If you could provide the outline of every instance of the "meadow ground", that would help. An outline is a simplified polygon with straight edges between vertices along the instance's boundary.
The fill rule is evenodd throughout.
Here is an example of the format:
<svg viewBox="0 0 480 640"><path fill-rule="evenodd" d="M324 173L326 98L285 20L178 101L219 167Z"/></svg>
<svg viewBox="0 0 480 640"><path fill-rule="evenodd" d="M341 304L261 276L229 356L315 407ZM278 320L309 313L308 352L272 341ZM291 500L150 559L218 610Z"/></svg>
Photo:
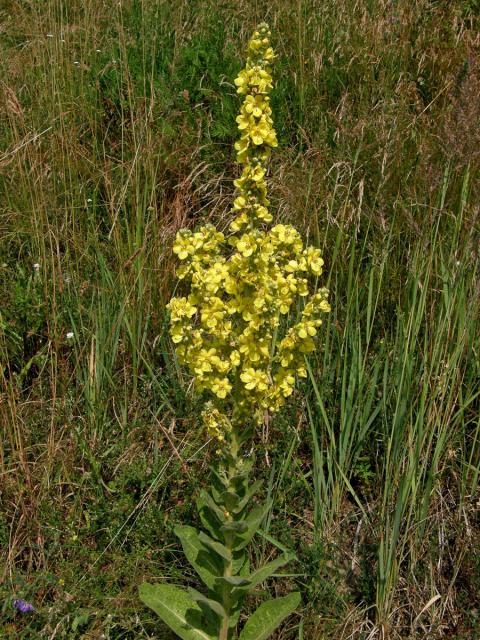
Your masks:
<svg viewBox="0 0 480 640"><path fill-rule="evenodd" d="M256 22L269 21L277 54L272 108L280 145L270 160L269 185L275 220L294 223L309 242L323 249L333 309L321 332L319 350L309 360L309 376L285 410L258 438L257 476L263 478L274 505L252 552L258 562L286 547L297 554L286 578L263 583L257 594L301 590L302 607L275 636L276 640L480 639L480 324L479 319L480 267L480 53L478 0L273 0L267 4L248 0L1 0L0 7L0 635L1 639L172 639L169 631L138 601L137 588L144 579L198 582L186 565L172 526L196 520L192 498L205 481L210 450L199 420L199 402L173 356L164 308L175 287L172 242L177 229L209 219L223 229L231 219L238 98L232 81L244 62L244 47ZM12 598L25 598L37 612L23 615L12 607Z"/></svg>

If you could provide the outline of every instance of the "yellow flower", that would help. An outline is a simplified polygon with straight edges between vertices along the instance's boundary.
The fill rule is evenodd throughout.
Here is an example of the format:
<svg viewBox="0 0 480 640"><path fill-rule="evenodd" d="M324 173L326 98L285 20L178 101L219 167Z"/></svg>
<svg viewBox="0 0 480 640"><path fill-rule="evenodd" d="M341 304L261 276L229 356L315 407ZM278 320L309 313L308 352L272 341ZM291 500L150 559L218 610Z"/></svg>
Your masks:
<svg viewBox="0 0 480 640"><path fill-rule="evenodd" d="M235 210L239 210L243 209L246 205L247 203L245 198L242 194L236 198L234 202L233 207Z"/></svg>
<svg viewBox="0 0 480 640"><path fill-rule="evenodd" d="M236 245L236 249L245 257L251 256L257 248L257 244L255 240L255 237L251 234L246 233L239 239Z"/></svg>
<svg viewBox="0 0 480 640"><path fill-rule="evenodd" d="M266 110L267 104L264 96L258 95L247 95L244 102L242 106L242 111L252 115L257 118L260 118L265 110Z"/></svg>
<svg viewBox="0 0 480 640"><path fill-rule="evenodd" d="M172 323L176 321L183 318L190 318L196 314L197 308L190 303L184 296L180 298L172 298L167 307L170 311Z"/></svg>
<svg viewBox="0 0 480 640"><path fill-rule="evenodd" d="M216 349L210 348L209 350L201 349L195 360L194 368L194 372L199 376L201 376L205 373L212 372L212 359L216 354Z"/></svg>
<svg viewBox="0 0 480 640"><path fill-rule="evenodd" d="M173 252L182 260L186 259L188 256L194 252L194 244L192 241L192 235L191 231L187 230L181 230L177 233L173 248Z"/></svg>
<svg viewBox="0 0 480 640"><path fill-rule="evenodd" d="M260 391L267 389L268 385L268 378L266 374L260 370L256 370L252 368L248 368L239 376L244 383L246 389L251 390L256 389Z"/></svg>
<svg viewBox="0 0 480 640"><path fill-rule="evenodd" d="M311 247L308 247L304 253L308 266L313 274L317 276L321 275L322 271L322 267L324 263L323 259L321 257L321 253L319 249Z"/></svg>
<svg viewBox="0 0 480 640"><path fill-rule="evenodd" d="M239 349L240 353L245 355L251 362L256 362L269 357L269 352L268 343L266 339L258 339L258 337L249 333L244 332L239 339Z"/></svg>
<svg viewBox="0 0 480 640"><path fill-rule="evenodd" d="M285 245L301 242L299 234L297 230L290 225L279 224L272 228L271 233L272 238L280 244L287 244Z"/></svg>
<svg viewBox="0 0 480 640"><path fill-rule="evenodd" d="M290 260L286 266L286 271L290 273L293 273L299 269L299 263L296 261L298 260Z"/></svg>
<svg viewBox="0 0 480 640"><path fill-rule="evenodd" d="M237 232L249 225L249 219L248 214L244 213L235 218L230 225L230 229L234 232Z"/></svg>
<svg viewBox="0 0 480 640"><path fill-rule="evenodd" d="M220 298L216 297L210 297L208 305L203 306L201 313L201 322L209 328L214 330L223 319L226 311L224 304Z"/></svg>
<svg viewBox="0 0 480 640"><path fill-rule="evenodd" d="M211 389L215 395L219 398L224 399L231 390L232 386L227 378L215 378L212 384Z"/></svg>
<svg viewBox="0 0 480 640"><path fill-rule="evenodd" d="M240 93L245 93L248 89L248 72L245 68L245 70L242 70L238 76L234 81L234 82L237 87L237 92Z"/></svg>
<svg viewBox="0 0 480 640"><path fill-rule="evenodd" d="M271 215L266 207L261 205L259 207L258 204L255 208L255 212L256 216L264 222L268 223L272 221L273 220L273 216Z"/></svg>
<svg viewBox="0 0 480 640"><path fill-rule="evenodd" d="M251 169L250 174L250 178L255 182L260 182L263 178L265 174L265 168L258 164L255 168Z"/></svg>
<svg viewBox="0 0 480 640"><path fill-rule="evenodd" d="M304 322L299 324L298 331L298 336L302 339L308 338L310 335L310 337L315 336L317 332L314 323L310 322Z"/></svg>
<svg viewBox="0 0 480 640"><path fill-rule="evenodd" d="M292 371L288 370L282 371L277 377L277 382L280 390L282 394L285 398L291 395L293 391L293 388L295 383L295 379Z"/></svg>
<svg viewBox="0 0 480 640"><path fill-rule="evenodd" d="M221 442L225 441L225 434L232 429L227 417L218 410L217 408L213 407L211 402L207 402L204 410L201 415L210 437L215 438Z"/></svg>
<svg viewBox="0 0 480 640"><path fill-rule="evenodd" d="M321 301L318 307L320 311L327 313L331 311L331 307L327 300L325 300L325 299Z"/></svg>
<svg viewBox="0 0 480 640"><path fill-rule="evenodd" d="M170 334L173 342L176 344L180 343L184 338L185 336L185 328L179 325L173 325L170 330Z"/></svg>
<svg viewBox="0 0 480 640"><path fill-rule="evenodd" d="M240 115L236 117L236 121L238 125L238 129L241 131L248 128L250 125L250 120L248 116Z"/></svg>

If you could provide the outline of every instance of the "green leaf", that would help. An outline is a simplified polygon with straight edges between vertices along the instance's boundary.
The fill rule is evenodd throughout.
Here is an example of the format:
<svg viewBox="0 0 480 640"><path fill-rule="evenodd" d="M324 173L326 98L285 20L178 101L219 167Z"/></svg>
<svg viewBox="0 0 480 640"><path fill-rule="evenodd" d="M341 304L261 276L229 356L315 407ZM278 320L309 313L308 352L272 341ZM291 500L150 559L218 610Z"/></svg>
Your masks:
<svg viewBox="0 0 480 640"><path fill-rule="evenodd" d="M204 545L200 539L200 535L195 528L188 526L177 526L174 531L181 542L185 555L200 577L206 586L210 589L214 588L216 578L223 573L223 566L220 566L214 554L208 547Z"/></svg>
<svg viewBox="0 0 480 640"><path fill-rule="evenodd" d="M203 508L206 507L210 509L215 515L222 523L225 519L225 515L222 509L218 506L214 500L211 495L204 490L202 490L199 497L199 503L202 504Z"/></svg>
<svg viewBox="0 0 480 640"><path fill-rule="evenodd" d="M214 467L209 470L211 471L212 485L218 488L219 491L223 491L230 486L230 480L228 476L224 473L219 473Z"/></svg>
<svg viewBox="0 0 480 640"><path fill-rule="evenodd" d="M254 482L251 486L246 492L244 496L238 504L236 508L231 510L234 513L240 513L245 507L250 499L258 490L262 486L263 482L262 480L257 480L259 481Z"/></svg>
<svg viewBox="0 0 480 640"><path fill-rule="evenodd" d="M231 629L236 629L238 622L240 618L241 610L241 606L238 607L238 608L231 610L230 614L229 627Z"/></svg>
<svg viewBox="0 0 480 640"><path fill-rule="evenodd" d="M287 553L266 564L255 571L249 576L249 578L252 584L252 587L259 584L275 573L278 569L294 559L296 555L289 553Z"/></svg>
<svg viewBox="0 0 480 640"><path fill-rule="evenodd" d="M202 523L206 530L210 533L212 537L217 539L221 537L220 530L220 522L218 518L210 508L206 504L200 497L197 501L197 509Z"/></svg>
<svg viewBox="0 0 480 640"><path fill-rule="evenodd" d="M231 512L234 512L241 500L239 495L233 491L228 490L219 494L219 501L224 504L227 510Z"/></svg>
<svg viewBox="0 0 480 640"><path fill-rule="evenodd" d="M216 583L220 585L224 585L226 584L232 587L241 587L245 586L250 585L250 581L248 578L240 576L222 576L216 579Z"/></svg>
<svg viewBox="0 0 480 640"><path fill-rule="evenodd" d="M198 538L201 543L212 550L228 562L230 562L232 557L231 551L222 544L214 540L202 532L200 532Z"/></svg>
<svg viewBox="0 0 480 640"><path fill-rule="evenodd" d="M285 553L289 553L289 550L279 541L263 530L259 528L258 533L258 534L264 538L281 551Z"/></svg>
<svg viewBox="0 0 480 640"><path fill-rule="evenodd" d="M164 622L183 640L214 640L215 636L201 629L201 621L202 613L200 607L192 599L188 593L170 584L162 584L152 585L144 582L139 589L139 596L143 603L155 611Z"/></svg>
<svg viewBox="0 0 480 640"><path fill-rule="evenodd" d="M234 548L238 550L246 547L259 528L263 520L270 509L272 504L271 500L267 500L264 504L256 506L249 514L244 521L247 526L247 531L239 535L238 540L235 544Z"/></svg>
<svg viewBox="0 0 480 640"><path fill-rule="evenodd" d="M299 592L294 592L285 597L270 600L260 605L256 611L249 618L239 637L239 640L266 640L281 623L286 617L293 613L300 603L301 598Z"/></svg>
<svg viewBox="0 0 480 640"><path fill-rule="evenodd" d="M221 531L225 533L232 532L240 534L244 533L248 531L248 524L244 521L237 522L231 521L232 522L227 522L221 526Z"/></svg>
<svg viewBox="0 0 480 640"><path fill-rule="evenodd" d="M235 585L239 588L234 591L235 594L240 591L244 592L252 589L275 573L278 569L288 563L295 557L294 554L283 554L282 556L266 564L244 578L248 581L248 588L244 589L246 585L241 584ZM222 580L220 578L216 580Z"/></svg>
<svg viewBox="0 0 480 640"><path fill-rule="evenodd" d="M250 566L248 558L244 550L235 552L233 556L232 571L233 575L239 574L244 577L248 577Z"/></svg>
<svg viewBox="0 0 480 640"><path fill-rule="evenodd" d="M205 605L207 607L213 612L218 615L222 620L226 615L225 610L221 604L217 601L209 598L192 588L189 588L189 593L193 600L201 605Z"/></svg>
<svg viewBox="0 0 480 640"><path fill-rule="evenodd" d="M243 550L239 556L238 554L238 564L234 560L233 566L234 570L234 574L238 574L244 577L249 578L250 572L250 561L248 557ZM240 565L242 557L244 560L243 564Z"/></svg>

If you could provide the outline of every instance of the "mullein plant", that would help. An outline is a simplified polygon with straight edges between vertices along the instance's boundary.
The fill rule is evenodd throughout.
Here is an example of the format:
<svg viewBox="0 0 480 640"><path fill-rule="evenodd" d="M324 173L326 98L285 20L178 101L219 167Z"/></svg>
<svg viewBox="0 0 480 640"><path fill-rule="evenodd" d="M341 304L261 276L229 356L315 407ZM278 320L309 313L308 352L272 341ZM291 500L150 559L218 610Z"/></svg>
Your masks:
<svg viewBox="0 0 480 640"><path fill-rule="evenodd" d="M246 549L271 507L271 501L251 504L262 483L248 481L255 458L242 452L267 415L278 412L292 393L297 377L306 377L305 356L315 348L314 338L322 321L322 314L330 310L327 290L316 286L323 262L319 248L304 247L299 232L291 225L278 224L269 228L274 216L270 213L265 174L271 150L277 146L269 95L272 88L271 63L275 56L270 44L270 30L262 23L249 41L246 66L235 80L238 92L244 99L237 120L240 138L235 145L238 163L243 166L241 176L235 182L234 218L226 235L209 223L195 231L183 229L178 232L173 249L181 262L176 274L185 285L186 297L173 297L168 305L171 320L170 333L179 360L193 377L196 390L205 398L203 421L209 436L215 443L211 489L200 493L197 503L202 532L188 525L175 528L186 556L206 587L202 592L192 589L185 590L169 584L141 584L140 597L183 640L264 640L299 606L300 596L297 592L264 602L248 619L237 635L243 598L293 558L290 554L283 554L260 568L252 569ZM289 326L288 318L292 309L302 309L297 323Z"/></svg>

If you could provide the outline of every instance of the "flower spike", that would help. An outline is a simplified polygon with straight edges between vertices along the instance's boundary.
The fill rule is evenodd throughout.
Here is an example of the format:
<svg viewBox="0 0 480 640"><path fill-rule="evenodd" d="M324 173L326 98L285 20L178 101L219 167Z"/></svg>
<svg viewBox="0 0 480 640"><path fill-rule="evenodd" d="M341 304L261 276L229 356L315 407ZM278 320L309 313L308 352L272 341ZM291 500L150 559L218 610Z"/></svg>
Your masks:
<svg viewBox="0 0 480 640"><path fill-rule="evenodd" d="M330 310L327 289L318 289L311 295L311 285L322 273L323 260L319 249L304 246L299 232L292 225L278 224L267 230L273 219L267 194L267 163L272 151L278 144L273 122L269 94L273 87L271 63L275 56L270 43L270 29L261 23L248 44L246 65L234 81L243 100L237 120L240 137L235 145L237 162L242 165L241 176L234 181L236 192L232 208L233 218L228 239L208 223L195 231L183 229L178 232L173 249L182 263L177 272L189 288L187 297L172 298L168 306L171 317L171 334L180 362L187 366L194 379L197 391L205 393L209 401L204 418L208 431L222 441L227 422L238 426L259 424L266 411L277 412L293 392L296 376L305 376L304 355L315 349L314 338L321 323L321 315ZM304 302L300 322L288 328L285 320L298 300Z"/></svg>

